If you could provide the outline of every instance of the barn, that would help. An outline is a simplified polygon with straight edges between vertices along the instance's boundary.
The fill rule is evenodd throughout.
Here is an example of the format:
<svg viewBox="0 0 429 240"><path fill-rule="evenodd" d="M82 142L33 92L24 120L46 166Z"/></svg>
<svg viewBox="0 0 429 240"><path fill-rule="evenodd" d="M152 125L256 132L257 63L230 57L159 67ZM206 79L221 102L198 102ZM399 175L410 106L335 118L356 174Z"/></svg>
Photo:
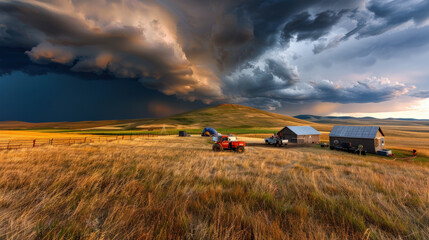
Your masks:
<svg viewBox="0 0 429 240"><path fill-rule="evenodd" d="M320 134L322 134L310 126L286 126L280 131L276 134L282 139L287 139L289 143L307 144L310 143L319 143L320 139Z"/></svg>
<svg viewBox="0 0 429 240"><path fill-rule="evenodd" d="M345 144L352 147L357 147L362 144L364 150L370 153L377 153L377 151L385 148L384 134L379 126L335 126L332 130L329 135L330 143L331 146L341 146Z"/></svg>

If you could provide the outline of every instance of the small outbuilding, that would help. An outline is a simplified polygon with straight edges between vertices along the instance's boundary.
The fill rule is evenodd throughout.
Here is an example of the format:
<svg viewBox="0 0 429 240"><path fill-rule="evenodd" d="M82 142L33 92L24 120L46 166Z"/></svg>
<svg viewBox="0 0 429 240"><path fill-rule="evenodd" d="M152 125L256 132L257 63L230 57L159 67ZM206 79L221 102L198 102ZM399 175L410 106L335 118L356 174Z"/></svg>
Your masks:
<svg viewBox="0 0 429 240"><path fill-rule="evenodd" d="M280 131L276 134L282 139L287 139L289 143L305 144L309 144L313 143L318 144L320 140L320 134L322 134L310 126L286 126Z"/></svg>
<svg viewBox="0 0 429 240"><path fill-rule="evenodd" d="M347 145L354 148L358 148L362 144L362 149L367 151L369 153L374 153L385 148L385 143L384 134L379 126L335 126L329 134L330 146L338 146Z"/></svg>

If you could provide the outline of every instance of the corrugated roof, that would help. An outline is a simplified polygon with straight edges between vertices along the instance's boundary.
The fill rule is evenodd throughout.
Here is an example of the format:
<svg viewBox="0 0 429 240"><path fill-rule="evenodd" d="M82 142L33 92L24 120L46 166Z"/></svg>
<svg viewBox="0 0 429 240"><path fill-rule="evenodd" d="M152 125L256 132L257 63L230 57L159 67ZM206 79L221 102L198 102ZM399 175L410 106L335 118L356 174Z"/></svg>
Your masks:
<svg viewBox="0 0 429 240"><path fill-rule="evenodd" d="M377 126L334 126L334 127L328 136L333 137L341 137L358 138L362 138L371 139L375 138L380 128Z"/></svg>
<svg viewBox="0 0 429 240"><path fill-rule="evenodd" d="M310 126L287 126L287 128L288 128L297 135L317 135L322 134Z"/></svg>

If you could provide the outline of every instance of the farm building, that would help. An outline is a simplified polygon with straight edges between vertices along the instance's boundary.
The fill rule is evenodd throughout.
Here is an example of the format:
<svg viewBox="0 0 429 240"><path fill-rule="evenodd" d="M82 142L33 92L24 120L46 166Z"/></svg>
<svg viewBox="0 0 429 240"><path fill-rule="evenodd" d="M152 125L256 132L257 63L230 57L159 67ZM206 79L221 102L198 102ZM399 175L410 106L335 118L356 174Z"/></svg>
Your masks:
<svg viewBox="0 0 429 240"><path fill-rule="evenodd" d="M330 143L331 146L340 146L344 144L347 144L352 147L357 147L362 144L363 149L370 153L377 153L377 151L385 148L384 134L379 126L335 126L332 130L329 135Z"/></svg>
<svg viewBox="0 0 429 240"><path fill-rule="evenodd" d="M289 143L307 144L308 143L319 143L320 139L320 135L321 133L309 126L286 126L280 131L276 134L282 139L287 139Z"/></svg>

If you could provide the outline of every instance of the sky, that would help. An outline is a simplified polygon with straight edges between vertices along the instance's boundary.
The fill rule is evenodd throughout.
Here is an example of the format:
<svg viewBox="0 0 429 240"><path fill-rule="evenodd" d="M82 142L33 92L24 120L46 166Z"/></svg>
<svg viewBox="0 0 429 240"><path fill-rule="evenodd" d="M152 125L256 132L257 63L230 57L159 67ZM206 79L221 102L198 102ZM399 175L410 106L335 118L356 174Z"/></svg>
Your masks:
<svg viewBox="0 0 429 240"><path fill-rule="evenodd" d="M234 0L95 0L91 1L81 0L0 0L0 120L15 120L35 122L52 121L67 121L161 117L195 109L225 103L241 104L287 115L310 114L317 115L362 116L429 119L429 0L299 0Z"/></svg>

